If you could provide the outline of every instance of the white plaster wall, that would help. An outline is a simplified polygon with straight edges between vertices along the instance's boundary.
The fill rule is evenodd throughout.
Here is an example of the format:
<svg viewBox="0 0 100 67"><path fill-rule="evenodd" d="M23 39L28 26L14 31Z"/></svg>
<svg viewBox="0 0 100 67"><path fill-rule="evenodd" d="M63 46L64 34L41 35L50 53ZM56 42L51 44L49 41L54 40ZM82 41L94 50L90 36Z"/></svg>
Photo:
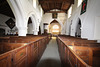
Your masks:
<svg viewBox="0 0 100 67"><path fill-rule="evenodd" d="M8 24L4 23L12 17L5 16L7 15L0 14L0 28L5 29L5 34L10 34L10 30L11 30L7 25ZM15 26L12 30L13 30L12 34L16 34L17 30L17 28Z"/></svg>
<svg viewBox="0 0 100 67"><path fill-rule="evenodd" d="M45 33L44 32L44 26L42 21L40 24L41 34Z"/></svg>
<svg viewBox="0 0 100 67"><path fill-rule="evenodd" d="M100 28L100 17L96 17L95 19L95 23L94 34L94 39L100 40L100 30L99 32Z"/></svg>
<svg viewBox="0 0 100 67"><path fill-rule="evenodd" d="M94 39L94 31L95 17L96 17L100 16L100 7L99 6L100 0L88 0L87 7L87 9L85 13L81 15L80 14L81 10L81 6L77 8L74 6L73 12L71 18L68 19L68 21L71 21L72 19L71 33L72 36L76 36L75 35L76 26L78 18L80 18L82 23L82 28L80 29L82 29L81 33L82 31L81 37L83 38ZM76 4L75 3L75 5L76 5ZM76 9L75 10L75 8L76 8Z"/></svg>
<svg viewBox="0 0 100 67"><path fill-rule="evenodd" d="M0 25L8 26L4 23L8 20L9 19L11 18L2 14L0 14Z"/></svg>
<svg viewBox="0 0 100 67"><path fill-rule="evenodd" d="M41 21L42 16L41 15L42 11L41 13L41 7L38 3L38 0L36 0L36 4L37 2L36 7L36 8L33 7L33 3L30 3L34 1L32 0L7 0L15 16L16 20L16 25L18 29L19 33L19 36L25 36L27 34L27 30L28 20L30 16L34 16L31 18L35 19L33 24L35 25L32 25L36 27L32 29L35 31L38 31L39 25Z"/></svg>
<svg viewBox="0 0 100 67"><path fill-rule="evenodd" d="M61 27L62 31L61 29L61 34L65 34L65 30L62 29L64 29L63 26L66 21L67 17L67 14L65 13L58 13L58 18L54 20L56 20L60 23ZM52 13L45 13L43 16L43 20L42 21L43 23L47 23L50 24L54 19L52 17Z"/></svg>
<svg viewBox="0 0 100 67"><path fill-rule="evenodd" d="M31 22L29 25L28 23L28 30L27 34L33 34L33 26Z"/></svg>

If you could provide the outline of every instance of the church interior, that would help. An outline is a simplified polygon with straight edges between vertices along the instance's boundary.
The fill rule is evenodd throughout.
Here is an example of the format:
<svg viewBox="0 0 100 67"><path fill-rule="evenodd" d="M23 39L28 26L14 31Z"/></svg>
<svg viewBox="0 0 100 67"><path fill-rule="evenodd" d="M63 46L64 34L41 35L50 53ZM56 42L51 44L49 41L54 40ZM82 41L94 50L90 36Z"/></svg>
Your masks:
<svg viewBox="0 0 100 67"><path fill-rule="evenodd" d="M100 25L100 0L0 0L0 67L100 67Z"/></svg>

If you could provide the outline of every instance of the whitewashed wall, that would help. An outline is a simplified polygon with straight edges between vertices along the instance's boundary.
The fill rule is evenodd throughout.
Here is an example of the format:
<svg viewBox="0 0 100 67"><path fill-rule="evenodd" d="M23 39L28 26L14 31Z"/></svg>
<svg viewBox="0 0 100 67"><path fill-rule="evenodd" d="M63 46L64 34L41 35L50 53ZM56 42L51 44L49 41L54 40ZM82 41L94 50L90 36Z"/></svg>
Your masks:
<svg viewBox="0 0 100 67"><path fill-rule="evenodd" d="M5 30L5 34L10 34L10 30L12 29L9 28L5 22L11 18L11 17L6 16L2 14L0 14L0 28L4 29ZM16 34L16 32L18 32L16 27L15 26L12 30L13 30L13 33L11 34Z"/></svg>
<svg viewBox="0 0 100 67"><path fill-rule="evenodd" d="M100 3L100 0L88 0L88 3L87 3L87 9L86 12L84 14L80 15L80 12L81 12L81 6L77 8L76 4L77 4L77 0L76 0L75 4L73 5L74 7L73 7L73 12L71 18L68 19L69 22L66 23L70 23L72 19L72 25L71 25L71 34L72 36L75 36L76 26L77 25L77 21L79 17L81 19L81 23L82 23L82 28L81 28L82 30L81 30L81 36L82 38L87 38L87 39L94 39L94 35L96 35L94 34L94 26L95 26L95 17L97 17L100 16L100 5L99 4ZM75 5L75 6L74 5Z"/></svg>
<svg viewBox="0 0 100 67"><path fill-rule="evenodd" d="M16 20L16 25L18 29L18 32L19 36L26 36L26 35L28 31L27 32L28 27L27 29L28 24L28 20L30 16L31 17L33 24L34 27L33 28L35 34L37 35L38 29L39 29L39 25L41 21L42 15L42 14L41 10L42 12L41 7L38 3L38 0L36 0L36 8L34 8L33 4L34 6L34 1L32 0L7 0L15 16Z"/></svg>
<svg viewBox="0 0 100 67"><path fill-rule="evenodd" d="M57 20L61 26L61 30L62 28L61 33L61 34L65 34L65 31L63 29L64 24L66 21L67 17L66 13L58 13L58 18L54 20ZM52 17L52 13L45 13L43 16L43 20L42 21L43 23L47 23L50 24L54 19Z"/></svg>

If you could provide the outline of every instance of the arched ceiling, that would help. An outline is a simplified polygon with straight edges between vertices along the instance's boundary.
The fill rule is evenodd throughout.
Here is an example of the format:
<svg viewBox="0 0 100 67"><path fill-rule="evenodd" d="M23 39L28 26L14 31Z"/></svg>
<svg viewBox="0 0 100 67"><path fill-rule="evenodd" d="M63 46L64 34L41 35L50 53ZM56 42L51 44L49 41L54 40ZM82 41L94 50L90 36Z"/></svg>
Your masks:
<svg viewBox="0 0 100 67"><path fill-rule="evenodd" d="M52 13L55 12L59 12L57 13L62 12L68 13L67 12L68 10L72 3L73 4L74 4L74 0L39 0L39 5L40 3L45 13L48 12ZM57 9L61 11L49 11L54 9Z"/></svg>

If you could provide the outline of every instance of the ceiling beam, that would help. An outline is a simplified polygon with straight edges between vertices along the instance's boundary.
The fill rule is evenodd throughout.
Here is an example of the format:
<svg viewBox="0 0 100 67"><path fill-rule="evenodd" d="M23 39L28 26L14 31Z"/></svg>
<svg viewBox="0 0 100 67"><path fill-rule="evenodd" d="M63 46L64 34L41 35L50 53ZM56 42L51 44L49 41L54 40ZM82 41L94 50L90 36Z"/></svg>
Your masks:
<svg viewBox="0 0 100 67"><path fill-rule="evenodd" d="M71 4L74 4L74 0L39 0L39 2L40 4L46 6L44 7L43 8L44 12L52 12L50 10L54 9L58 9L66 13L67 13L68 9L70 8ZM47 7L47 8L46 9L46 7Z"/></svg>
<svg viewBox="0 0 100 67"><path fill-rule="evenodd" d="M60 10L62 11L48 11L45 13L65 13L67 12Z"/></svg>
<svg viewBox="0 0 100 67"><path fill-rule="evenodd" d="M75 1L73 0L43 0L38 2L41 4L50 2L48 3L55 3L53 2L59 3L64 2L73 3Z"/></svg>
<svg viewBox="0 0 100 67"><path fill-rule="evenodd" d="M70 4L66 11L66 13L67 13L71 5L72 4Z"/></svg>
<svg viewBox="0 0 100 67"><path fill-rule="evenodd" d="M63 9L64 1L61 6L61 11Z"/></svg>
<svg viewBox="0 0 100 67"><path fill-rule="evenodd" d="M49 10L50 10L49 3L46 3Z"/></svg>

